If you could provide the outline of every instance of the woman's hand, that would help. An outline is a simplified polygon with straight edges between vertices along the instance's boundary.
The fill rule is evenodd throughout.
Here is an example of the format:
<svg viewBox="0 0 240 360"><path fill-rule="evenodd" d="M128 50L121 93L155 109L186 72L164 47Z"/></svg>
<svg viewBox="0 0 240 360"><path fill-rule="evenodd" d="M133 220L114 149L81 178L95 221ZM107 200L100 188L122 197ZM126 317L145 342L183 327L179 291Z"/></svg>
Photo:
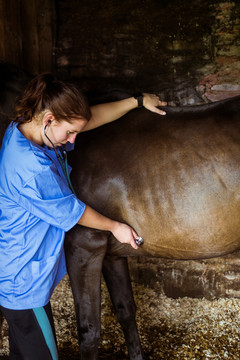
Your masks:
<svg viewBox="0 0 240 360"><path fill-rule="evenodd" d="M104 216L93 209L89 206L87 204L85 210L78 222L79 226L80 225L100 230L109 231L116 237L116 239L122 243L130 244L134 249L138 249L138 245L136 243L134 239L138 239L138 235L131 227L126 224L116 221Z"/></svg>
<svg viewBox="0 0 240 360"><path fill-rule="evenodd" d="M91 111L92 115L91 119L89 120L82 130L83 131L87 131L98 127L108 123L116 120L123 116L128 112L136 108L138 104L137 100L133 96L126 99L108 103L100 104L91 107ZM158 96L153 94L143 93L143 106L147 109L160 115L166 115L165 111L158 109L158 106L165 106L168 104L160 100Z"/></svg>
<svg viewBox="0 0 240 360"><path fill-rule="evenodd" d="M119 242L129 244L135 249L138 249L138 245L136 244L135 239L138 239L138 235L137 234L131 227L126 224L118 222L115 222L113 229L111 231L112 233Z"/></svg>
<svg viewBox="0 0 240 360"><path fill-rule="evenodd" d="M161 115L166 115L166 112L158 108L158 106L166 106L167 104L167 102L161 101L158 96L153 94L143 93L143 106L147 109L153 112L157 113Z"/></svg>

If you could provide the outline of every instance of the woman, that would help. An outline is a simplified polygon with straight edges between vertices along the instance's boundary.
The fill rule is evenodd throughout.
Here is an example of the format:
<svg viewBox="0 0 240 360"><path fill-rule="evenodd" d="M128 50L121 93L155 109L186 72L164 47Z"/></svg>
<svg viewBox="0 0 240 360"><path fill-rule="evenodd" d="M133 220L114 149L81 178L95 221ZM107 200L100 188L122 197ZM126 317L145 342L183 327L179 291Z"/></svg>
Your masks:
<svg viewBox="0 0 240 360"><path fill-rule="evenodd" d="M116 102L94 106L90 109L85 99L75 86L57 81L51 74L42 74L33 79L27 86L16 107L16 118L8 128L4 137L0 155L0 307L7 320L9 327L10 359L58 359L53 321L50 304L50 298L56 286L66 273L66 269L63 245L65 232L77 224L102 230L111 231L118 241L128 243L134 248L138 248L135 241L138 236L134 230L127 225L105 217L83 203L76 197L63 162L64 151L72 149L78 133L97 127L117 119L129 111L141 105L150 110L161 114L165 113L156 106L165 105L157 96L148 94L140 95Z"/></svg>

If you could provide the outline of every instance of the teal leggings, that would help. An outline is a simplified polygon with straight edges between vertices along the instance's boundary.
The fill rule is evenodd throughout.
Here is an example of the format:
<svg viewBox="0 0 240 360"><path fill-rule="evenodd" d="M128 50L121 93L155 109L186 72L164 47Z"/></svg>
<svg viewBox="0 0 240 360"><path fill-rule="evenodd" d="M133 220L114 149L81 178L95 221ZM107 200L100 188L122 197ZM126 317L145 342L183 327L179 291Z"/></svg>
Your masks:
<svg viewBox="0 0 240 360"><path fill-rule="evenodd" d="M7 309L1 306L0 309L2 312L8 323L9 329L9 345L10 349L9 360L58 360L58 356L57 349L55 332L52 313L50 304L49 302L46 306L27 310L15 310Z"/></svg>

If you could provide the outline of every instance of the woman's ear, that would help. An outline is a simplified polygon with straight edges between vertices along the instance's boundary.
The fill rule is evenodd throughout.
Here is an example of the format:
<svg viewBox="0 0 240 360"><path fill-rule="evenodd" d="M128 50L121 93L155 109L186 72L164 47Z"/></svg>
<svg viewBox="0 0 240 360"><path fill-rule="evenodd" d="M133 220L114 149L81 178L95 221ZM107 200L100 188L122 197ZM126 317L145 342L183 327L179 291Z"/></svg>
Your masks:
<svg viewBox="0 0 240 360"><path fill-rule="evenodd" d="M50 111L47 111L43 116L43 125L46 126L51 124L51 123L56 121L53 115Z"/></svg>

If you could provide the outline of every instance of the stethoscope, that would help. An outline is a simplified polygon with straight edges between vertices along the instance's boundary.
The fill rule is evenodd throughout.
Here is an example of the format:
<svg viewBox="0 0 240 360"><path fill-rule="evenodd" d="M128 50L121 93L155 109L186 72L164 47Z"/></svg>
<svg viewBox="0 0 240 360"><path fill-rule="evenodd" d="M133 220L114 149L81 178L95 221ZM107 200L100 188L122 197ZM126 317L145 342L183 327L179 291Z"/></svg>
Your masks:
<svg viewBox="0 0 240 360"><path fill-rule="evenodd" d="M47 127L51 122L49 119L49 122L45 125L44 130L44 134L45 136L52 146L56 154L56 156L61 166L63 172L70 188L74 195L76 196L76 194L70 179L69 169L68 167L67 156L67 152L64 144L63 146L63 150L61 151L61 155L60 155L55 146L49 137L47 136L46 131ZM61 156L62 154L62 158Z"/></svg>

